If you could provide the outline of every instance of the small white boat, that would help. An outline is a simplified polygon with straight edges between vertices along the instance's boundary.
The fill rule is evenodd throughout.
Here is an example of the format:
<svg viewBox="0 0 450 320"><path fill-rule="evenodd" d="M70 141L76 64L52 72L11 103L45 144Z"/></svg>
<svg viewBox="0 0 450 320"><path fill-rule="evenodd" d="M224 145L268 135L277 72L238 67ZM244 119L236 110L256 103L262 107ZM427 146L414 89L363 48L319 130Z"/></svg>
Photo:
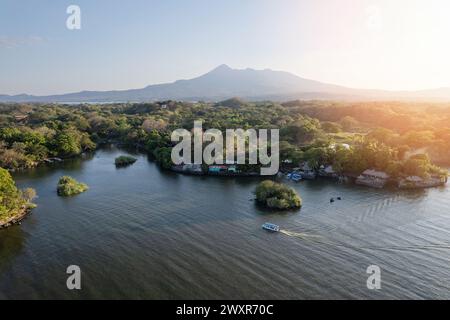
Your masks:
<svg viewBox="0 0 450 320"><path fill-rule="evenodd" d="M268 231L273 232L278 232L280 231L280 227L277 225L270 223L264 223L262 226L262 228Z"/></svg>
<svg viewBox="0 0 450 320"><path fill-rule="evenodd" d="M302 180L302 176L300 174L293 172L294 173L289 173L287 176L287 178L293 180L291 181L297 182L301 180Z"/></svg>

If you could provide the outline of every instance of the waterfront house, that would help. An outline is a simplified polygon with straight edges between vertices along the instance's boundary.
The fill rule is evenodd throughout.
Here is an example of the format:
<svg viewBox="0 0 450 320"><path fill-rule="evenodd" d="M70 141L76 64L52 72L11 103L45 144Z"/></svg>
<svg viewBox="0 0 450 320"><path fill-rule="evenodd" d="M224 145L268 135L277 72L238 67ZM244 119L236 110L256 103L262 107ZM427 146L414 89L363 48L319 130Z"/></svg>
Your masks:
<svg viewBox="0 0 450 320"><path fill-rule="evenodd" d="M338 173L334 170L332 165L328 165L326 166L322 165L320 168L320 170L318 172L319 176L333 178L338 178Z"/></svg>
<svg viewBox="0 0 450 320"><path fill-rule="evenodd" d="M382 188L386 185L390 178L390 176L386 173L382 171L378 171L371 169L367 169L355 180L356 184L363 185L376 188Z"/></svg>
<svg viewBox="0 0 450 320"><path fill-rule="evenodd" d="M212 165L208 167L208 172L211 173L219 173L226 172L228 171L228 167L225 165Z"/></svg>
<svg viewBox="0 0 450 320"><path fill-rule="evenodd" d="M203 172L202 165L198 164L187 164L181 163L183 164L171 166L171 169L176 172L182 173L186 173L199 175L203 174Z"/></svg>
<svg viewBox="0 0 450 320"><path fill-rule="evenodd" d="M184 172L197 173L202 173L202 166L199 164L184 164L182 168L182 169Z"/></svg>
<svg viewBox="0 0 450 320"><path fill-rule="evenodd" d="M23 122L28 119L28 115L27 114L23 115L25 114L17 114L19 115L15 115L14 118L16 121L17 122Z"/></svg>
<svg viewBox="0 0 450 320"><path fill-rule="evenodd" d="M316 174L315 170L312 169L307 162L302 162L299 167L294 170L296 171L300 174L303 179L307 179L311 180L316 178Z"/></svg>

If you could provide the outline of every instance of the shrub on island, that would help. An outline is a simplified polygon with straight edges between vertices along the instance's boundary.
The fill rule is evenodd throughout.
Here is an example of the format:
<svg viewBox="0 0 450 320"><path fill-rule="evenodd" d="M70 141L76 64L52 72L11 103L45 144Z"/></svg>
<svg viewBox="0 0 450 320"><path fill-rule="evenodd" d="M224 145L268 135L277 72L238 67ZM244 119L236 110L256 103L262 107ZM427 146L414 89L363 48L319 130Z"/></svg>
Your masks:
<svg viewBox="0 0 450 320"><path fill-rule="evenodd" d="M130 165L135 163L137 160L136 158L129 156L120 156L115 159L115 164L117 167L121 167Z"/></svg>
<svg viewBox="0 0 450 320"><path fill-rule="evenodd" d="M302 200L295 190L289 187L279 183L274 182L270 180L267 180L260 183L257 187L255 192L256 196L256 201L261 204L269 208L274 209L284 210L293 209L299 209L302 205Z"/></svg>
<svg viewBox="0 0 450 320"><path fill-rule="evenodd" d="M68 176L64 176L60 178L58 183L57 190L59 196L70 196L79 194L88 190L88 186L86 184L78 182L73 178Z"/></svg>

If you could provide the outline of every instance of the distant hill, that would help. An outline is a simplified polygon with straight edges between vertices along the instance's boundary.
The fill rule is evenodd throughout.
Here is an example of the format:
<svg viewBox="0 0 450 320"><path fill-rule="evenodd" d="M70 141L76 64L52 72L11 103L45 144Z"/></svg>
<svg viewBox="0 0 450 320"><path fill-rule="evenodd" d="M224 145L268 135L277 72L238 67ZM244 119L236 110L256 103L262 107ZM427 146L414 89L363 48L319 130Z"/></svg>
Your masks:
<svg viewBox="0 0 450 320"><path fill-rule="evenodd" d="M234 97L223 101L218 102L214 105L217 107L238 108L243 106L247 103L245 101L240 98L236 97Z"/></svg>
<svg viewBox="0 0 450 320"><path fill-rule="evenodd" d="M307 79L283 71L244 69L233 69L226 65L222 65L205 74L189 80L179 80L171 83L152 85L139 89L108 91L84 91L59 95L43 96L35 96L23 94L14 96L0 95L0 102L65 102L69 103L84 102L119 102L136 101L177 100L196 101L200 100L211 101L219 101L239 97L245 100L268 100L283 101L299 99L309 100L314 99L359 100L371 99L369 100L404 99L443 100L450 101L450 88L442 88L434 90L412 91L391 91L354 89Z"/></svg>

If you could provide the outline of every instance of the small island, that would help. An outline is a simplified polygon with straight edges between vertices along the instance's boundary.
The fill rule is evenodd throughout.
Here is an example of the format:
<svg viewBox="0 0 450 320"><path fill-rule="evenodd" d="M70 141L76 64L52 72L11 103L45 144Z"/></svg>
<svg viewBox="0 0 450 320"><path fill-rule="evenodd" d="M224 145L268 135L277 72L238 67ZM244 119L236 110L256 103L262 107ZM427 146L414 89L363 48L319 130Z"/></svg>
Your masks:
<svg viewBox="0 0 450 320"><path fill-rule="evenodd" d="M286 210L293 209L297 209L301 208L302 204L302 200L295 190L285 185L271 181L272 180L267 180L260 183L257 187L255 192L256 196L256 201L260 204L272 209Z"/></svg>
<svg viewBox="0 0 450 320"><path fill-rule="evenodd" d="M8 227L21 221L36 205L31 202L36 196L36 190L29 188L20 191L16 186L10 174L7 170L0 168L0 229Z"/></svg>
<svg viewBox="0 0 450 320"><path fill-rule="evenodd" d="M79 194L84 192L88 190L88 186L86 184L78 182L73 178L68 176L64 176L59 179L59 180L57 188L57 192L59 196L71 196Z"/></svg>
<svg viewBox="0 0 450 320"><path fill-rule="evenodd" d="M137 160L136 158L129 156L128 156L122 155L124 156L120 156L115 159L115 164L117 167L121 167L128 166L134 164Z"/></svg>

